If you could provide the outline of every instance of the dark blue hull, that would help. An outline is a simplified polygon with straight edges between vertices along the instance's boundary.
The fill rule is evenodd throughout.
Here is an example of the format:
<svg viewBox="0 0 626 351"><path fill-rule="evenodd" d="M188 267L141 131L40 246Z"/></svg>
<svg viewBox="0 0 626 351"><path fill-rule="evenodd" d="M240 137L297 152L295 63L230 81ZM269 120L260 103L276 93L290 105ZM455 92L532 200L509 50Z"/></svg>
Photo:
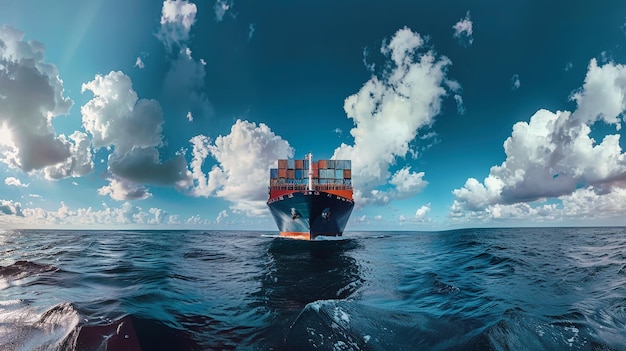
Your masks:
<svg viewBox="0 0 626 351"><path fill-rule="evenodd" d="M312 240L319 236L341 236L350 216L354 206L354 201L337 195L319 191L303 191L277 197L269 200L268 205L271 213L282 235Z"/></svg>

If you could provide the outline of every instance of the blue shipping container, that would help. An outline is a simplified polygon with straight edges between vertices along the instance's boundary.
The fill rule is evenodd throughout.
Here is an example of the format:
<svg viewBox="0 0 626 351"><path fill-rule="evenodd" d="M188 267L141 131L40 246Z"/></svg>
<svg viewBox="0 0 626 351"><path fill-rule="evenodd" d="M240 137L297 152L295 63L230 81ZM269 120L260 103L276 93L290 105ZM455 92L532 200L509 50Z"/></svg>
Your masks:
<svg viewBox="0 0 626 351"><path fill-rule="evenodd" d="M344 163L345 161L345 165L344 169L351 169L351 160L345 160Z"/></svg>
<svg viewBox="0 0 626 351"><path fill-rule="evenodd" d="M334 178L334 170L332 169L320 169L319 172L319 177L328 179L330 178Z"/></svg>
<svg viewBox="0 0 626 351"><path fill-rule="evenodd" d="M336 169L334 173L335 173L334 176L335 179L343 179L343 169Z"/></svg>
<svg viewBox="0 0 626 351"><path fill-rule="evenodd" d="M278 169L272 168L274 169L270 169L270 178L274 178L272 179L278 178Z"/></svg>
<svg viewBox="0 0 626 351"><path fill-rule="evenodd" d="M338 169L343 169L343 160L335 160L335 167L333 168Z"/></svg>
<svg viewBox="0 0 626 351"><path fill-rule="evenodd" d="M303 172L304 174L303 170L299 169L296 169L295 172L295 178L298 179L302 179L304 178L303 176Z"/></svg>
<svg viewBox="0 0 626 351"><path fill-rule="evenodd" d="M336 165L336 164L335 160L328 160L327 167L329 169L334 169Z"/></svg>
<svg viewBox="0 0 626 351"><path fill-rule="evenodd" d="M295 160L291 159L289 160L287 160L287 168L290 169L295 169Z"/></svg>

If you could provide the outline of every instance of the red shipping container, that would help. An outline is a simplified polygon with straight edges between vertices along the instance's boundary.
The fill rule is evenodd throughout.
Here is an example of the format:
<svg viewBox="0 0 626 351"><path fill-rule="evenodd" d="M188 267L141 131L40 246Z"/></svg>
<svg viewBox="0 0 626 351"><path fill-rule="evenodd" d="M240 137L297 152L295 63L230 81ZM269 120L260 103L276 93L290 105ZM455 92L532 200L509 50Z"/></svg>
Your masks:
<svg viewBox="0 0 626 351"><path fill-rule="evenodd" d="M303 161L304 160L295 160L295 169L303 169L304 166Z"/></svg>
<svg viewBox="0 0 626 351"><path fill-rule="evenodd" d="M279 168L278 171L278 177L281 178L286 178L287 176L287 170L284 168Z"/></svg>
<svg viewBox="0 0 626 351"><path fill-rule="evenodd" d="M287 167L287 160L285 159L279 159L278 162L278 168L281 169L286 169Z"/></svg>
<svg viewBox="0 0 626 351"><path fill-rule="evenodd" d="M315 178L319 178L319 169L313 169L312 172L313 173L312 177Z"/></svg>
<svg viewBox="0 0 626 351"><path fill-rule="evenodd" d="M317 161L315 162L313 162L312 165L312 169L315 170L319 169L319 165Z"/></svg>
<svg viewBox="0 0 626 351"><path fill-rule="evenodd" d="M287 178L290 179L295 179L295 170L291 169L288 169L287 172Z"/></svg>
<svg viewBox="0 0 626 351"><path fill-rule="evenodd" d="M327 160L319 160L319 169L326 169L328 164Z"/></svg>
<svg viewBox="0 0 626 351"><path fill-rule="evenodd" d="M346 179L351 179L351 170L349 169L344 169L343 172L343 178Z"/></svg>

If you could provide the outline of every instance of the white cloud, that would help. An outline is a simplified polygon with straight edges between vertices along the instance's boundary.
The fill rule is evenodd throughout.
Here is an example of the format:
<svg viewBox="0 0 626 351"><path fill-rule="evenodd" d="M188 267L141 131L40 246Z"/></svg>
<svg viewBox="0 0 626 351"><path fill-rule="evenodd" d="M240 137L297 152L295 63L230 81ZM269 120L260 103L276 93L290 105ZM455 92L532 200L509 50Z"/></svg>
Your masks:
<svg viewBox="0 0 626 351"><path fill-rule="evenodd" d="M339 135L341 135L343 132L343 130L339 128L336 128L332 131L338 134Z"/></svg>
<svg viewBox="0 0 626 351"><path fill-rule="evenodd" d="M566 64L564 69L566 72L571 70L573 67L573 63L570 61L569 60Z"/></svg>
<svg viewBox="0 0 626 351"><path fill-rule="evenodd" d="M114 149L108 159L108 168L112 176L109 180L111 184L100 189L98 193L111 195L115 199L142 199L148 197L149 193L141 184L152 184L184 188L190 184L191 178L183 155L179 153L175 158L161 162L158 149L162 144L162 134L163 117L159 103L154 100L138 99L129 77L121 72L110 72L107 76L97 75L93 81L83 84L82 91L91 90L95 96L81 108L84 128L92 135L92 144L96 150L105 147Z"/></svg>
<svg viewBox="0 0 626 351"><path fill-rule="evenodd" d="M383 216L379 215L377 215L373 218L378 221L379 221L383 220Z"/></svg>
<svg viewBox="0 0 626 351"><path fill-rule="evenodd" d="M30 185L27 183L25 184L23 183L18 179L14 177L9 177L5 178L5 184L7 185L19 187L27 187Z"/></svg>
<svg viewBox="0 0 626 351"><path fill-rule="evenodd" d="M109 195L113 199L118 201L133 200L142 200L150 197L153 195L145 187L123 179L113 178L108 178L110 184L102 187L98 189L98 194L102 196Z"/></svg>
<svg viewBox="0 0 626 351"><path fill-rule="evenodd" d="M460 89L458 83L446 79L446 69L451 63L447 57L440 57L432 50L424 50L424 41L419 34L405 28L396 32L389 42L381 47L381 52L389 56L394 64L381 78L374 76L355 94L350 96L345 100L344 109L356 126L349 132L354 138L354 145L341 144L334 152L333 159L351 159L356 203L360 206L370 203L386 204L391 197L403 193L404 187L398 183L399 177L404 177L412 182L409 187L413 193L421 190L426 183L422 181L423 173L417 173L404 169L395 174L395 184L399 192L388 192L376 189L390 180L389 167L395 163L397 158L416 153L409 145L417 137L420 130L429 127L434 121L434 117L440 112L442 99L448 94L448 90Z"/></svg>
<svg viewBox="0 0 626 351"><path fill-rule="evenodd" d="M141 57L138 56L134 65L134 67L136 67L140 69L142 69L146 66L145 65Z"/></svg>
<svg viewBox="0 0 626 351"><path fill-rule="evenodd" d="M519 89L521 85L520 79L518 74L514 74L511 79L511 89L514 90L514 91Z"/></svg>
<svg viewBox="0 0 626 351"><path fill-rule="evenodd" d="M88 174L92 172L94 167L93 156L91 148L91 142L86 133L76 131L71 135L69 136L69 140L62 133L58 138L69 148L70 156L63 162L49 166L44 169L46 179L58 179L70 177L80 177Z"/></svg>
<svg viewBox="0 0 626 351"><path fill-rule="evenodd" d="M231 0L216 0L215 4L214 5L214 10L216 19L218 22L223 20L223 18L227 11L229 11L234 4L235 3Z"/></svg>
<svg viewBox="0 0 626 351"><path fill-rule="evenodd" d="M421 220L425 219L426 214L431 210L430 205L430 203L427 204L422 206L418 209L416 210L415 217L417 220Z"/></svg>
<svg viewBox="0 0 626 351"><path fill-rule="evenodd" d="M394 173L389 182L390 184L394 185L397 191L398 197L410 197L420 192L425 188L428 183L427 181L423 180L424 172L410 172L411 167L408 166L401 169Z"/></svg>
<svg viewBox="0 0 626 351"><path fill-rule="evenodd" d="M473 23L471 20L469 11L467 11L465 18L460 19L453 27L454 31L453 37L457 39L462 46L467 47L473 43Z"/></svg>
<svg viewBox="0 0 626 351"><path fill-rule="evenodd" d="M0 214L12 216L16 216L23 217L24 215L21 208L21 203L12 201L10 200L4 200L0 199Z"/></svg>
<svg viewBox="0 0 626 351"><path fill-rule="evenodd" d="M0 98L0 126L4 138L10 135L10 140L3 140L2 144L0 160L13 167L17 167L26 172L36 170L65 161L70 155L69 146L56 136L51 122L56 116L68 114L73 102L64 96L63 82L59 77L57 66L43 61L45 51L43 44L35 41L23 41L24 34L19 30L3 24L0 28Z"/></svg>
<svg viewBox="0 0 626 351"><path fill-rule="evenodd" d="M473 178L467 179L464 187L453 191L455 199L450 212L451 217L465 217L471 211L470 217L499 218L508 215L537 212L549 213L552 207L532 207L526 203L551 198L560 198L567 209L583 192L588 198L592 192L597 202L602 203L608 194L621 193L626 184L626 157L619 144L620 134L607 135L599 142L590 137L591 127L597 121L602 121L619 129L622 115L626 109L626 67L614 63L598 66L595 59L590 62L583 86L570 97L577 105L575 112L538 110L527 122L519 122L514 125L512 134L504 143L506 159L501 165L492 167L489 174L482 183Z"/></svg>
<svg viewBox="0 0 626 351"><path fill-rule="evenodd" d="M462 96L458 94L455 94L454 97L455 100L457 105L457 113L461 115L465 114L465 108Z"/></svg>
<svg viewBox="0 0 626 351"><path fill-rule="evenodd" d="M224 220L226 218L229 216L227 211L226 210L222 210L218 215L216 219L216 223L219 224L221 224Z"/></svg>
<svg viewBox="0 0 626 351"><path fill-rule="evenodd" d="M161 26L157 36L161 40L162 40L168 50L173 50L174 45L178 45L189 40L189 33L193 24L195 23L196 19L197 8L195 4L191 3L186 0L166 0L163 2L161 18L160 22Z"/></svg>
<svg viewBox="0 0 626 351"><path fill-rule="evenodd" d="M192 153L192 160L190 166L194 181L194 186L188 190L192 196L215 196L224 198L232 203L231 210L238 212L244 212L251 215L260 215L266 213L267 188L269 176L269 168L276 167L276 160L293 157L293 150L287 141L274 134L268 126L262 123L258 125L252 122L237 120L231 129L230 135L218 136L212 145L210 139L202 135L198 135L190 140L193 146ZM210 154L217 162L207 174L201 169L205 160Z"/></svg>
<svg viewBox="0 0 626 351"><path fill-rule="evenodd" d="M191 111L187 112L186 119L190 122L194 121L193 120L193 116L191 112L189 112Z"/></svg>

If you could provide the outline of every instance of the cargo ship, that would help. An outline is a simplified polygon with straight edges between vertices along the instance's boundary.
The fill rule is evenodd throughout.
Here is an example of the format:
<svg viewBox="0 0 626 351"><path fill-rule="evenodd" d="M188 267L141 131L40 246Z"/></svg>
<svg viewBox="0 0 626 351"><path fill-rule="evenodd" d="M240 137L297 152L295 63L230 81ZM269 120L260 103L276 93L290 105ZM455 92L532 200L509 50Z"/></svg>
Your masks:
<svg viewBox="0 0 626 351"><path fill-rule="evenodd" d="M282 159L278 160L277 168L270 169L269 197L267 204L272 215L279 229L281 236L306 240L313 240L319 236L341 236L350 216L354 206L352 181L350 160L319 160L314 163L311 152L303 159Z"/></svg>

